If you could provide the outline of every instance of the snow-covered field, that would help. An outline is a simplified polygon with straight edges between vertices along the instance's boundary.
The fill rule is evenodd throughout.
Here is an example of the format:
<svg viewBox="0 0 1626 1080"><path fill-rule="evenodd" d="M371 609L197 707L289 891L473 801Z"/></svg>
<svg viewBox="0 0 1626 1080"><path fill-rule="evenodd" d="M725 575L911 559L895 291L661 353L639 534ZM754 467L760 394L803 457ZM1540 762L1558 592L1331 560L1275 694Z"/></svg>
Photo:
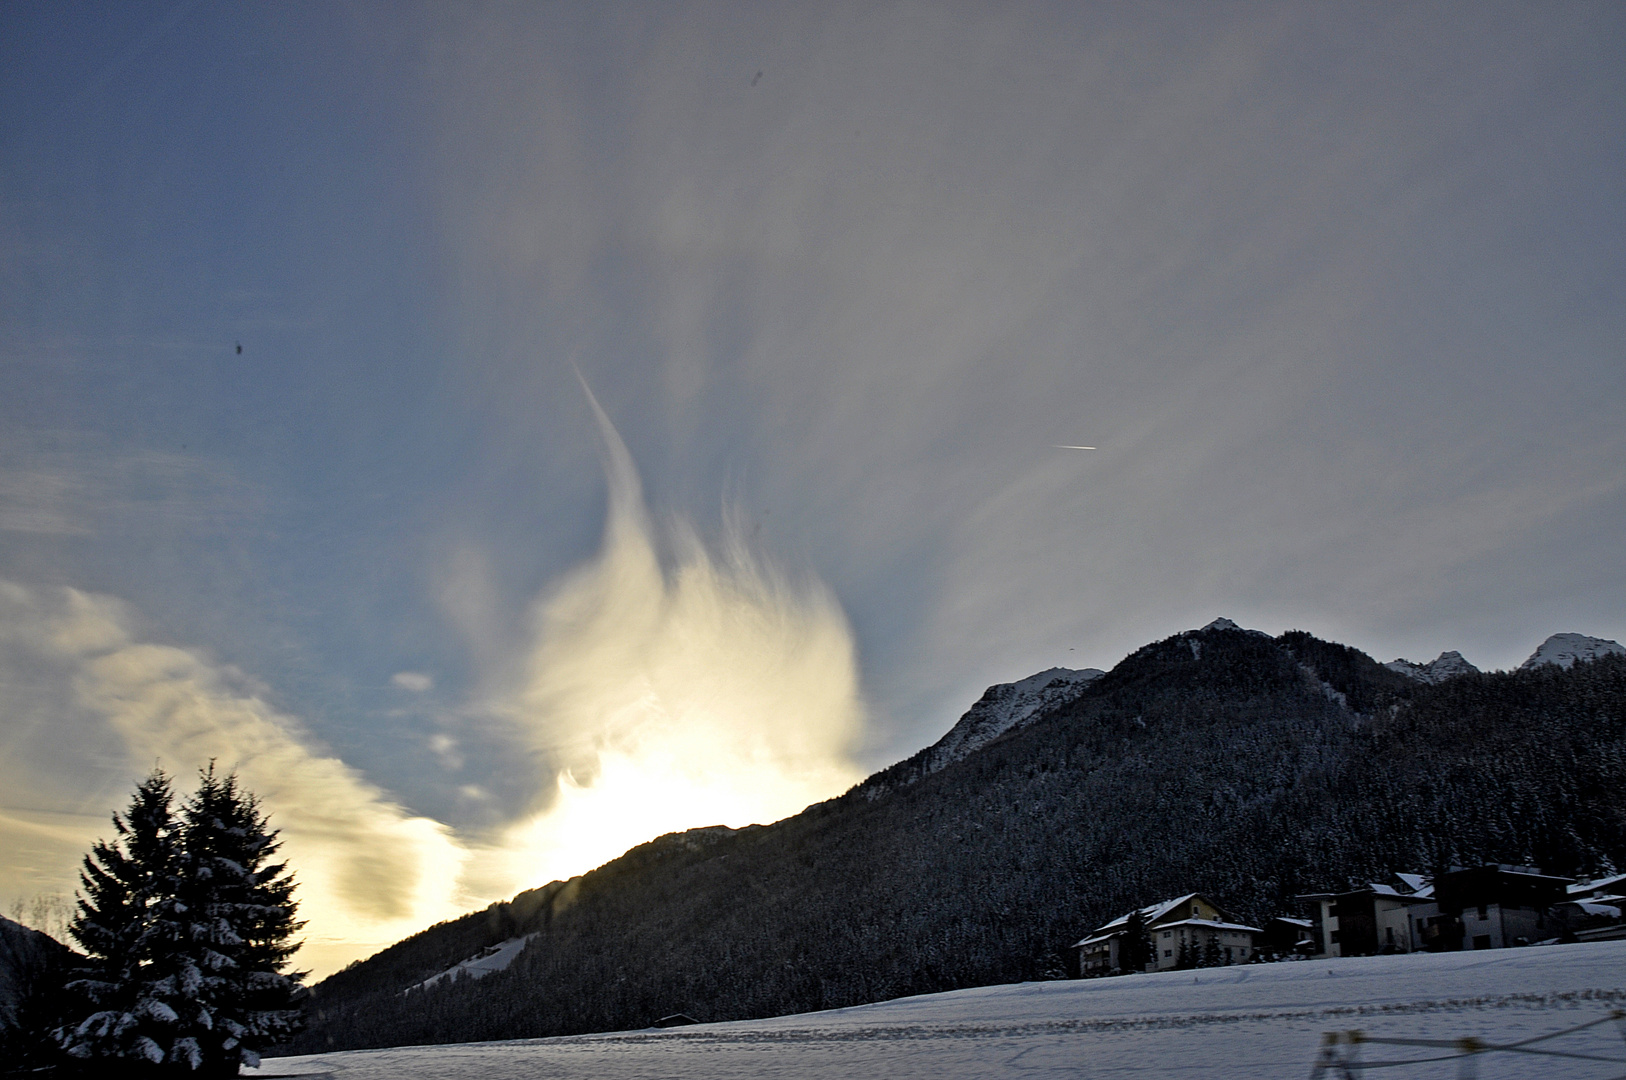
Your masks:
<svg viewBox="0 0 1626 1080"><path fill-rule="evenodd" d="M951 1080L997 1076L1042 1078L1181 1077L1302 1080L1310 1075L1324 1032L1357 1029L1379 1038L1478 1039L1498 1045L1566 1029L1626 1008L1626 940L1569 946L1258 965L1081 981L1008 985L901 999L862 1007L760 1020L562 1038L361 1051L266 1060L257 1076L329 1076L337 1080L655 1080L729 1080L765 1077L848 1077ZM1532 1077L1583 1080L1626 1077L1626 1020L1615 1020L1531 1047L1581 1057L1496 1053L1475 1055L1478 1080ZM1359 1075L1410 1080L1475 1075L1452 1061L1363 1070ZM1362 1045L1364 1062L1431 1057L1453 1051Z"/></svg>

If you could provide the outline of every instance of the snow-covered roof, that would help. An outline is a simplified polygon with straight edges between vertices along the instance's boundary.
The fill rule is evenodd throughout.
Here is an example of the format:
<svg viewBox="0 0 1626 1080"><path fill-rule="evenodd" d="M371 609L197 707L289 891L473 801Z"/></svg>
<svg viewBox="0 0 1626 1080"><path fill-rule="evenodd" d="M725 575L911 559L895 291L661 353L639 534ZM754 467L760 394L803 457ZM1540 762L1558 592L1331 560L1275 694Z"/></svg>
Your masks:
<svg viewBox="0 0 1626 1080"><path fill-rule="evenodd" d="M1285 916L1278 916L1272 921L1290 924L1296 926L1307 929L1311 928L1312 924L1311 920Z"/></svg>
<svg viewBox="0 0 1626 1080"><path fill-rule="evenodd" d="M1264 931L1259 928L1235 923L1197 918L1188 918L1181 920L1158 924L1154 927L1148 923L1147 930L1166 930L1178 927L1190 926L1199 929L1249 932L1257 934ZM1123 933L1126 927L1121 919L1101 928L1087 937L1075 943L1072 948L1077 949L1109 941ZM1285 920L1309 928L1309 922L1302 920Z"/></svg>
<svg viewBox="0 0 1626 1080"><path fill-rule="evenodd" d="M1157 929L1164 930L1188 925L1197 928L1217 930L1244 931L1255 933L1264 933L1261 928L1240 924L1195 918L1189 918L1174 922L1159 924Z"/></svg>
<svg viewBox="0 0 1626 1080"><path fill-rule="evenodd" d="M1365 892L1370 892L1377 896L1409 902L1419 902L1434 900L1434 892L1432 884L1414 893L1403 892L1391 885L1369 881L1364 888L1354 888L1342 890L1299 895L1295 899L1306 900L1321 900Z"/></svg>
<svg viewBox="0 0 1626 1080"><path fill-rule="evenodd" d="M1433 899L1433 887L1429 886L1413 892L1402 891L1390 885L1372 882L1368 883L1368 887L1374 894L1405 901L1421 901Z"/></svg>
<svg viewBox="0 0 1626 1080"><path fill-rule="evenodd" d="M1593 894L1603 891L1615 891L1626 884L1626 872L1585 882L1577 882L1566 887L1567 893L1571 896Z"/></svg>
<svg viewBox="0 0 1626 1080"><path fill-rule="evenodd" d="M1593 902L1579 901L1573 901L1584 913L1591 915L1599 915L1617 919L1621 918L1621 906Z"/></svg>
<svg viewBox="0 0 1626 1080"><path fill-rule="evenodd" d="M1190 893L1174 899L1161 902L1138 909L1144 922L1149 924L1166 915L1174 909L1198 897L1197 893ZM1124 914L1096 929L1093 933L1099 935L1124 927L1133 912Z"/></svg>
<svg viewBox="0 0 1626 1080"><path fill-rule="evenodd" d="M1195 899L1201 899L1217 910L1218 906L1212 904L1195 892L1138 909L1145 925L1150 928L1154 925L1162 927L1192 923L1210 927L1251 930L1261 932L1256 928L1216 920L1202 919L1186 919L1178 922L1162 923L1158 921ZM1107 939L1125 930L1129 917L1135 912L1128 912L1092 931L1090 935L1075 944L1073 949Z"/></svg>

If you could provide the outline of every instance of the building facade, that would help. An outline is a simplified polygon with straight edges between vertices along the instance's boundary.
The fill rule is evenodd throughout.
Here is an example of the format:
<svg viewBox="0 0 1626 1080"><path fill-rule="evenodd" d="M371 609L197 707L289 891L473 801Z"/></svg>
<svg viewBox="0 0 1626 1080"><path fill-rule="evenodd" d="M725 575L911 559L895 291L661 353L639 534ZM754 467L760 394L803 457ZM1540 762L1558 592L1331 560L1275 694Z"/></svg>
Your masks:
<svg viewBox="0 0 1626 1080"><path fill-rule="evenodd" d="M1256 939L1263 931L1259 928L1238 923L1206 897L1194 893L1139 909L1142 923L1152 945L1151 958L1144 966L1145 971L1249 962L1257 956ZM1115 974L1122 970L1131 911L1102 926L1073 946L1077 956L1081 976Z"/></svg>

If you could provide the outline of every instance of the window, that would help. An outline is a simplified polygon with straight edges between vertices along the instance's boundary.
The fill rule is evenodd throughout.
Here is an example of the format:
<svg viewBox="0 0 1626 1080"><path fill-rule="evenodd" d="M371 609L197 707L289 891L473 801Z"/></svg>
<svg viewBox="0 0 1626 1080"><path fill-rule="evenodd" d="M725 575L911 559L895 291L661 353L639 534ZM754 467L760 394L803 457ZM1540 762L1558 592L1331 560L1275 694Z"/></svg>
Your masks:
<svg viewBox="0 0 1626 1080"><path fill-rule="evenodd" d="M1340 936L1340 932L1336 930L1331 931L1329 936L1332 943L1335 944L1339 943Z"/></svg>
<svg viewBox="0 0 1626 1080"><path fill-rule="evenodd" d="M1168 939L1172 937L1172 931L1167 931L1167 930L1163 932L1163 938Z"/></svg>
<svg viewBox="0 0 1626 1080"><path fill-rule="evenodd" d="M1473 939L1473 946L1474 950L1487 949L1491 948L1490 935L1476 935Z"/></svg>
<svg viewBox="0 0 1626 1080"><path fill-rule="evenodd" d="M1172 957L1172 949L1165 949L1163 952L1163 956L1166 958Z"/></svg>
<svg viewBox="0 0 1626 1080"><path fill-rule="evenodd" d="M1478 905L1477 916L1480 921L1486 921L1488 918L1488 907L1484 904Z"/></svg>

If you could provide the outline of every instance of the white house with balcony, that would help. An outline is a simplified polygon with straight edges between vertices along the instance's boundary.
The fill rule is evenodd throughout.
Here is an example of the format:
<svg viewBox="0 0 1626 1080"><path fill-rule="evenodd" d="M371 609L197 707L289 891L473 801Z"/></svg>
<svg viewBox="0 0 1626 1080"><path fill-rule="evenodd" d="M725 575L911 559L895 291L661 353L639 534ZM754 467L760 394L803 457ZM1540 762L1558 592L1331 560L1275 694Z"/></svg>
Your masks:
<svg viewBox="0 0 1626 1080"><path fill-rule="evenodd" d="M1256 941L1262 929L1239 923L1206 897L1194 893L1138 909L1152 945L1152 960L1146 964L1145 971L1167 970L1182 966L1251 962L1257 952ZM1075 944L1081 976L1111 974L1121 971L1125 939L1133 912L1129 912L1100 927Z"/></svg>

